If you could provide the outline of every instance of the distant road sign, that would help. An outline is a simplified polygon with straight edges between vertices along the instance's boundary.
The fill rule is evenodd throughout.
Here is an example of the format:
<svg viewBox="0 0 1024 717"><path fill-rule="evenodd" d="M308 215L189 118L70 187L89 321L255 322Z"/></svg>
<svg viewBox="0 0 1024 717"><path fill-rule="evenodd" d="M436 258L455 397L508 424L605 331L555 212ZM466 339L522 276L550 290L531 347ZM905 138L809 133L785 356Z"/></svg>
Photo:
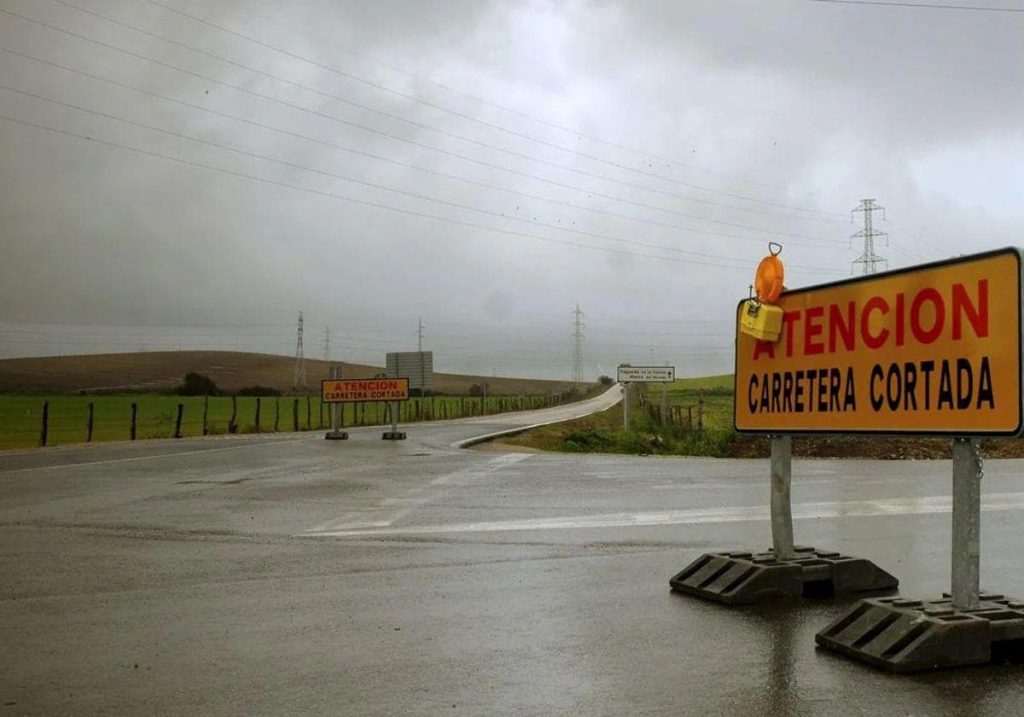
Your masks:
<svg viewBox="0 0 1024 717"><path fill-rule="evenodd" d="M367 402L380 401L401 401L409 399L409 380L404 378L379 378L375 379L349 379L325 380L321 382L322 401L326 403Z"/></svg>
<svg viewBox="0 0 1024 717"><path fill-rule="evenodd" d="M618 366L617 371L617 381L621 383L638 382L673 382L675 379L675 368L668 366Z"/></svg>
<svg viewBox="0 0 1024 717"><path fill-rule="evenodd" d="M432 389L433 369L433 355L431 351L416 352L390 352L386 354L386 369L388 377L401 377L409 379L411 389Z"/></svg>
<svg viewBox="0 0 1024 717"><path fill-rule="evenodd" d="M742 303L737 313L735 424L738 431L770 433L880 433L1007 436L1022 433L1021 303L1022 299L1022 256L1016 248L1002 250L784 293L778 302L784 311L782 336L772 344L738 332Z"/></svg>

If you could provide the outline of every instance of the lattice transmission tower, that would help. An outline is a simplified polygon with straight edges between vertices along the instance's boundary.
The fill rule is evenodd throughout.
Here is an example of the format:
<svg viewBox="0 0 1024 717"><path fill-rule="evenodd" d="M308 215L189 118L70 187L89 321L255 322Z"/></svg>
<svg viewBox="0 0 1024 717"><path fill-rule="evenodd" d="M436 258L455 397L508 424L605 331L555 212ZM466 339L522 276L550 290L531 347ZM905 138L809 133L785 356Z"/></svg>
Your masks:
<svg viewBox="0 0 1024 717"><path fill-rule="evenodd" d="M296 359L293 383L293 390L304 389L308 389L303 346L303 314L300 310L298 318L296 353Z"/></svg>
<svg viewBox="0 0 1024 717"><path fill-rule="evenodd" d="M584 327L583 317L584 313L577 303L574 310L573 335L573 358L572 381L575 383L582 383L584 374L582 344L584 337L583 331Z"/></svg>
<svg viewBox="0 0 1024 717"><path fill-rule="evenodd" d="M875 253L875 238L884 238L888 246L888 233L873 229L872 214L879 210L885 220L885 208L876 204L874 199L863 199L858 207L851 211L851 222L855 213L863 213L863 228L851 236L851 248L854 239L863 239L863 253L852 262L854 269L858 264L862 265L862 274L868 275L877 273L879 265L888 268L887 259Z"/></svg>

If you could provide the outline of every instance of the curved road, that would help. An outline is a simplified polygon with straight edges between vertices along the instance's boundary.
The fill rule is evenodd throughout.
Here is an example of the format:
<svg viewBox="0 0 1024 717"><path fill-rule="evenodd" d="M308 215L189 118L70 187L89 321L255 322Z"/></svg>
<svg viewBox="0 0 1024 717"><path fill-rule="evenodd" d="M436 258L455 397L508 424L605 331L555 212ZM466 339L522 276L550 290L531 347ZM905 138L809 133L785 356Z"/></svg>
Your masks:
<svg viewBox="0 0 1024 717"><path fill-rule="evenodd" d="M0 714L453 715L1014 714L1024 699L1024 678L1019 667L1001 666L912 678L892 678L814 649L813 635L843 607L830 601L730 609L669 593L667 579L708 548L765 548L769 539L767 461L479 452L453 447L466 439L607 407L619 399L615 388L597 400L544 411L408 426L408 441L381 442L379 429L357 429L349 441L327 441L318 433L115 444L0 455ZM949 462L799 461L794 462L794 511L798 541L869 557L901 578L904 595L936 597L949 581ZM989 589L1024 597L1024 575L1016 561L1024 509L1020 461L990 461L986 466L983 524L983 585Z"/></svg>

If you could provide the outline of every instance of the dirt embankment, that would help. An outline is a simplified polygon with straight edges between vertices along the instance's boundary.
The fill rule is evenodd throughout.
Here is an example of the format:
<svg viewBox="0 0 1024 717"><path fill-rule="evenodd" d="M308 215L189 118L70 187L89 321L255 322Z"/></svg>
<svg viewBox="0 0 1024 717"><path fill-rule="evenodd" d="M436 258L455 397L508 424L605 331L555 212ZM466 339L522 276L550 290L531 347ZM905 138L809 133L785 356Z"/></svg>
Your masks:
<svg viewBox="0 0 1024 717"><path fill-rule="evenodd" d="M196 372L209 376L223 390L234 391L247 386L260 385L286 392L291 391L294 374L294 358L267 354L219 351L172 351L4 359L0 360L0 392L19 392L67 394L81 391L162 392L180 384L185 373ZM490 395L515 395L519 394L546 395L571 389L570 382L474 376L434 373L434 390L443 394L466 395L474 384L487 384ZM316 391L320 381L329 377L329 361L306 359L307 384ZM343 363L343 375L352 378L369 378L383 371L383 367Z"/></svg>

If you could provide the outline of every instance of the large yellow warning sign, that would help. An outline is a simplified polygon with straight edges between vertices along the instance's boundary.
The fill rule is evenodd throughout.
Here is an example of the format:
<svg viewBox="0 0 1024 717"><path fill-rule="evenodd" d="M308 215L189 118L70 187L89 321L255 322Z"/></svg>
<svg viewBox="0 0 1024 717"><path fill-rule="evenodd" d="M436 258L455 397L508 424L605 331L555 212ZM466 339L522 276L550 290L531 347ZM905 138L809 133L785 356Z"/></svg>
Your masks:
<svg viewBox="0 0 1024 717"><path fill-rule="evenodd" d="M738 331L740 316L737 312L735 425L738 431L781 433L872 433L986 435L1018 435L1022 431L1021 304L1021 254L1014 248L784 293L777 303L784 311L782 335L777 342L760 341Z"/></svg>

